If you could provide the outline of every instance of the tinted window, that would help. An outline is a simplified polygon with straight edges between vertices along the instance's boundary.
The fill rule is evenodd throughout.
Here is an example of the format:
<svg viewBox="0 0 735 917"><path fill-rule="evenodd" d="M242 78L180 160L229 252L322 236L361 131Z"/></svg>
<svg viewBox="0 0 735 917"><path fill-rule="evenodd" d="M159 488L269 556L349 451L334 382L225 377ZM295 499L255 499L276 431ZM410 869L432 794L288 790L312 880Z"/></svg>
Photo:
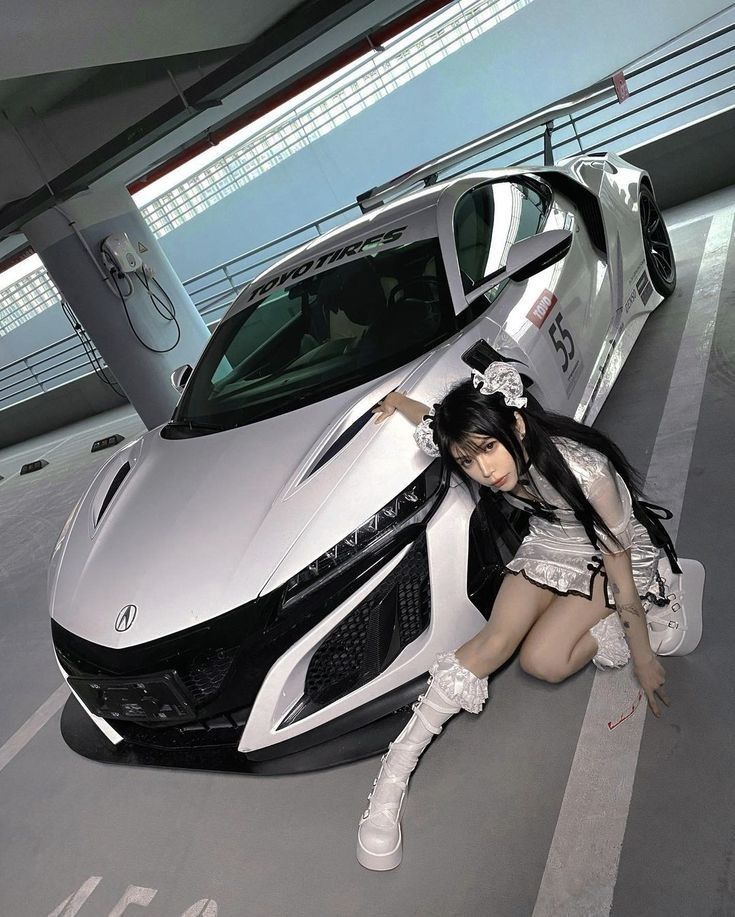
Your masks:
<svg viewBox="0 0 735 917"><path fill-rule="evenodd" d="M428 351L456 330L456 323L436 238L407 244L348 261L279 289L241 310L220 324L196 368L174 419L226 425L240 424L290 410L374 379ZM240 295L252 297L252 287Z"/></svg>
<svg viewBox="0 0 735 917"><path fill-rule="evenodd" d="M460 198L455 211L455 241L463 285L466 292L479 283L482 279L505 265L510 246L515 242L540 232L548 214L550 199L538 188L518 182L501 181L485 184L473 189ZM479 300L480 308L484 309L502 290L499 285Z"/></svg>

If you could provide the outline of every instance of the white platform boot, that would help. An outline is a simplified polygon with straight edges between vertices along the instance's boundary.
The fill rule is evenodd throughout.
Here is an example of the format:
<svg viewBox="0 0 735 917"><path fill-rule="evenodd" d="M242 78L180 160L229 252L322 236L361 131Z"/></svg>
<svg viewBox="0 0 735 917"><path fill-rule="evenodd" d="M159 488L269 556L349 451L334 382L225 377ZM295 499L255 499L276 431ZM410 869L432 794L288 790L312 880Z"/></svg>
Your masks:
<svg viewBox="0 0 735 917"><path fill-rule="evenodd" d="M413 706L413 716L382 758L382 765L368 797L370 803L362 816L358 828L357 859L366 868L374 870L389 870L398 866L402 856L401 820L406 797L409 777L415 768L421 754L435 736L442 732L443 724L461 709L478 714L488 696L488 678L479 678L460 664L453 653L443 653L438 655L430 671L429 687Z"/></svg>
<svg viewBox="0 0 735 917"><path fill-rule="evenodd" d="M685 655L693 651L701 640L702 632L702 608L705 571L701 563L691 559L679 559L682 574L674 573L665 554L658 564L658 588L652 591L654 598L644 604L651 647L657 655Z"/></svg>
<svg viewBox="0 0 735 917"><path fill-rule="evenodd" d="M651 648L658 655L685 655L693 651L700 641L702 634L702 606L705 575L704 567L697 560L679 559L682 574L674 573L667 558L664 554L659 561L657 583L643 603ZM629 660L630 654L617 613L613 612L589 630L598 643L598 652L592 660L597 667L603 669L623 666Z"/></svg>

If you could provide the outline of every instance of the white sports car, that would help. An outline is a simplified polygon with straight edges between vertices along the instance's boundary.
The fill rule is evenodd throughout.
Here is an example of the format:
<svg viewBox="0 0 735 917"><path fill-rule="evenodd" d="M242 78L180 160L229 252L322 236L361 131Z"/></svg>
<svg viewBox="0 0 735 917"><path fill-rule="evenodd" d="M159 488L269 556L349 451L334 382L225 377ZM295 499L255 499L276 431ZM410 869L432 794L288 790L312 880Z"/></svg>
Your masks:
<svg viewBox="0 0 735 917"><path fill-rule="evenodd" d="M519 369L543 405L592 423L648 315L676 285L671 245L647 175L614 154L572 156L557 166L476 173L434 184L386 204L291 253L245 287L217 328L197 365L173 374L182 395L171 422L125 445L105 464L63 528L52 559L48 584L53 638L60 667L73 692L62 719L63 736L76 751L99 759L132 763L284 772L320 767L374 753L397 733L436 653L453 648L483 627L507 562L523 533L522 517L489 490L477 504L469 492L414 446L412 426L399 414L376 426L370 409L394 388L430 405L470 370L461 357L478 339Z"/></svg>

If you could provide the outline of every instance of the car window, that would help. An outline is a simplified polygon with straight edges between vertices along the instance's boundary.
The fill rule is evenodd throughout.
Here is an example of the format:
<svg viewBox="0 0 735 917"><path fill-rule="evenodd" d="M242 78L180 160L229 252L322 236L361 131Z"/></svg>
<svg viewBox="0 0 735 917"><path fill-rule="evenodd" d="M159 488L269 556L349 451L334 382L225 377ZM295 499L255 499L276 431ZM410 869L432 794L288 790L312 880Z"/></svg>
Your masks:
<svg viewBox="0 0 735 917"><path fill-rule="evenodd" d="M544 225L549 207L549 198L534 187L521 182L499 181L481 185L471 190L460 198L455 209L454 228L456 250L463 286L466 293L484 278L505 265L510 247L513 243L538 233ZM478 301L480 312L502 292L503 284L492 289Z"/></svg>
<svg viewBox="0 0 735 917"><path fill-rule="evenodd" d="M378 377L428 351L456 330L456 323L437 238L416 241L351 260L279 288L221 322L193 374L174 418L221 425L239 424L285 412Z"/></svg>

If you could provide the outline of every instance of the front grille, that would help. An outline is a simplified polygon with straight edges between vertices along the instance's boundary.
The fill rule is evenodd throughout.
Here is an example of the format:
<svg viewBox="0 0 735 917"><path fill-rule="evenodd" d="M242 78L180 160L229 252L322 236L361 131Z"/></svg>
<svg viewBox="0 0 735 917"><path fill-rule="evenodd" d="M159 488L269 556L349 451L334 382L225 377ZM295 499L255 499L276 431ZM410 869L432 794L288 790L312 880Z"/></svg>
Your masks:
<svg viewBox="0 0 735 917"><path fill-rule="evenodd" d="M416 639L428 625L430 606L430 590L425 542L422 551L411 556L397 583L398 597L398 624L401 649Z"/></svg>
<svg viewBox="0 0 735 917"><path fill-rule="evenodd" d="M418 637L428 625L430 614L430 591L426 540L423 534L399 565L331 632L312 657L305 680L305 694L309 701L321 706L334 700L375 677L388 666L403 648Z"/></svg>
<svg viewBox="0 0 735 917"><path fill-rule="evenodd" d="M110 725L126 740L135 744L166 749L195 748L237 745L250 711L248 707L225 715L197 720L184 724L154 727L145 723L117 720Z"/></svg>
<svg viewBox="0 0 735 917"><path fill-rule="evenodd" d="M215 699L221 690L237 653L237 648L215 648L197 654L191 658L181 657L174 663L174 668L187 690L190 700L196 707L201 707ZM57 646L56 651L65 670L72 676L93 678L98 676L113 677L120 674L104 666L86 664L74 659ZM131 676L123 676L120 681L129 681ZM141 672L133 672L134 677L142 676Z"/></svg>
<svg viewBox="0 0 735 917"><path fill-rule="evenodd" d="M321 675L314 665L309 682L318 687L320 697L335 689L335 682L342 679L347 692L356 679L370 678L392 661L404 645L417 637L428 623L429 595L426 549L420 525L407 526L400 537L374 552L367 552L363 566L347 570L330 581L327 587L293 603L285 615L280 614L284 589L276 590L203 623L153 641L121 649L107 647L85 640L52 620L53 642L62 666L70 676L93 680L99 677L143 682L145 677L167 672L175 673L195 713L191 720L169 725L157 719L131 721L120 716L107 721L130 742L153 747L191 747L236 742L264 679L276 660L409 543L415 545L380 591L379 613L365 615L365 632L355 637L363 652L347 647L352 656L339 671L330 672L326 649L322 655ZM369 601L361 607L364 613L377 605Z"/></svg>
<svg viewBox="0 0 735 917"><path fill-rule="evenodd" d="M227 649L219 648L198 655L179 669L179 676L189 692L195 704L200 706L212 700L219 692L222 687L237 652L236 648Z"/></svg>

